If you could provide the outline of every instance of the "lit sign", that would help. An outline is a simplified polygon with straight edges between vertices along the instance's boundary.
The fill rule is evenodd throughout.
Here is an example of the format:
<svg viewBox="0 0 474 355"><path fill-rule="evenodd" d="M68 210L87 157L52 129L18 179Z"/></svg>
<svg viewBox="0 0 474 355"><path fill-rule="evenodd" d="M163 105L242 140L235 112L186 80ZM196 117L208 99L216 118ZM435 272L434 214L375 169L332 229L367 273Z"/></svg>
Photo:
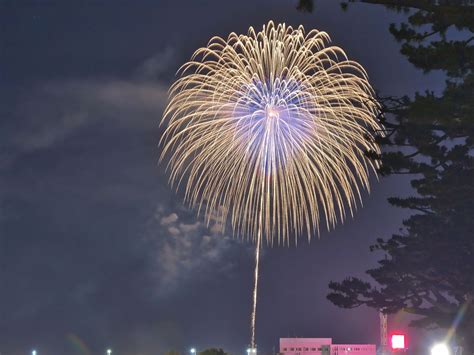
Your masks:
<svg viewBox="0 0 474 355"><path fill-rule="evenodd" d="M399 334L395 334L391 336L391 343L392 349L396 350L397 349L404 349L406 348L405 335Z"/></svg>

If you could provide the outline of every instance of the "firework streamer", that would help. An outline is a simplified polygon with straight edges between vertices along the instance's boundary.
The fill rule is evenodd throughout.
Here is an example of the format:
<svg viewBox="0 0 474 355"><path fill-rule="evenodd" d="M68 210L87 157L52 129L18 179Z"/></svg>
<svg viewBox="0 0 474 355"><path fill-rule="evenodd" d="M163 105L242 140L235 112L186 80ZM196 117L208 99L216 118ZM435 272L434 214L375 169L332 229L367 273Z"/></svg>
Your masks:
<svg viewBox="0 0 474 355"><path fill-rule="evenodd" d="M309 239L320 231L320 221L328 230L352 214L361 198L361 190L369 190L369 176L378 166L378 162L368 158L366 152L381 153L374 137L384 131L377 119L379 108L365 71L359 64L348 59L342 48L330 45L330 36L325 32L313 30L306 33L302 26L295 27L269 22L259 33L251 27L247 34L231 33L227 38L213 37L206 46L197 50L189 61L180 68L180 78L171 86L169 102L161 121L168 124L160 143L162 148L161 159L168 159L167 168L171 185L177 188L184 186L184 199L210 222L217 210L222 209L222 233L227 223L235 235L256 242L256 262L251 325L252 332L251 346L255 348L255 325L260 249L264 243L290 245L290 238L296 242L303 233Z"/></svg>

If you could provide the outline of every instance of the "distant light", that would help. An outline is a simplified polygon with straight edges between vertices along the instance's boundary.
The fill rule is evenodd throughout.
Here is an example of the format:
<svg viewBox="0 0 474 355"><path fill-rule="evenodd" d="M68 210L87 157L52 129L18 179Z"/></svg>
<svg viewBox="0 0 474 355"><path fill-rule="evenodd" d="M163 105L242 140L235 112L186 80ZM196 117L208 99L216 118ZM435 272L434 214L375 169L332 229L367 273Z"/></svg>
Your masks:
<svg viewBox="0 0 474 355"><path fill-rule="evenodd" d="M113 352L112 351L111 349L107 349L107 354L109 355Z"/></svg>
<svg viewBox="0 0 474 355"><path fill-rule="evenodd" d="M195 348L191 348L190 351L190 352L194 354L195 352L196 354L196 349Z"/></svg>
<svg viewBox="0 0 474 355"><path fill-rule="evenodd" d="M32 355L37 355L37 351L35 350L33 350L32 353Z"/></svg>
<svg viewBox="0 0 474 355"><path fill-rule="evenodd" d="M251 351L251 349L249 347L247 350L248 355Z"/></svg>
<svg viewBox="0 0 474 355"><path fill-rule="evenodd" d="M446 344L441 343L433 346L431 350L431 355L449 355L450 353L450 352Z"/></svg>
<svg viewBox="0 0 474 355"><path fill-rule="evenodd" d="M393 350L400 349L406 349L405 335L401 334L393 334L391 337L391 345Z"/></svg>
<svg viewBox="0 0 474 355"><path fill-rule="evenodd" d="M248 354L253 353L251 354L255 354L257 353L257 349L255 348L248 348L247 351Z"/></svg>

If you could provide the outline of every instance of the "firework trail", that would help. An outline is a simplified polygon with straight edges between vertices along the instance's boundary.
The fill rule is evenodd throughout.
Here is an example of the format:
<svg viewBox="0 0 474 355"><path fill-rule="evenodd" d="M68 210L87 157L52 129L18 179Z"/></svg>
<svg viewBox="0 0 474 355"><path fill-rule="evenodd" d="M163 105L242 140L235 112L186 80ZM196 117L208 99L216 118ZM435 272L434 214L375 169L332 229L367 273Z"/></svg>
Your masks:
<svg viewBox="0 0 474 355"><path fill-rule="evenodd" d="M222 206L222 220L230 225L233 233L256 242L256 264L251 323L252 333L251 346L255 347L255 327L259 258L264 239L269 244L288 244L304 233L309 239L320 230L320 218L328 230L353 212L361 198L361 188L369 191L369 173L376 170L378 163L367 158L366 152L380 152L374 136L383 131L377 119L379 108L365 71L359 64L348 59L341 48L329 45L330 39L327 33L313 30L306 33L302 25L297 28L269 22L259 33L251 27L246 35L230 34L227 38L213 37L205 47L197 50L189 61L180 70L181 76L170 89L170 99L162 120L167 126L160 143L162 147L161 159L169 157L167 168L170 173L170 183L177 188L184 184L184 199L209 221Z"/></svg>

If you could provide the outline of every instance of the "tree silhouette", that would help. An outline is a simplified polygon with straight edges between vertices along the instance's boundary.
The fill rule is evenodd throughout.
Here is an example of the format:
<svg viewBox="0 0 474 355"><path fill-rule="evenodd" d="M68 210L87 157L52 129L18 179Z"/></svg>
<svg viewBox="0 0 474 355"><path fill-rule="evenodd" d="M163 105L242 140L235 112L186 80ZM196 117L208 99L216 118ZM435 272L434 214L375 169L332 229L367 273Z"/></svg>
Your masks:
<svg viewBox="0 0 474 355"><path fill-rule="evenodd" d="M210 348L198 353L200 354L198 355L229 355L221 348Z"/></svg>
<svg viewBox="0 0 474 355"><path fill-rule="evenodd" d="M398 11L410 10L407 22L399 26L391 25L390 31L396 39L402 43L401 52L410 62L423 71L442 70L448 76L442 95L436 95L432 92L418 93L413 99L388 97L381 98L384 114L381 118L387 129L387 136L380 141L386 148L381 156L368 152L375 159L381 159L382 165L380 171L383 175L398 174L412 174L411 184L417 195L406 198L389 198L392 205L411 210L414 214L403 222L403 228L388 240L379 239L370 250L383 252L384 256L377 267L366 272L376 283L370 283L351 277L339 282L331 282L328 299L340 307L349 308L365 305L391 313L401 310L420 316L410 325L425 328L456 328L456 339L471 355L474 350L474 103L474 7L467 1L375 0L357 2L381 4ZM454 34L451 29L463 31Z"/></svg>

